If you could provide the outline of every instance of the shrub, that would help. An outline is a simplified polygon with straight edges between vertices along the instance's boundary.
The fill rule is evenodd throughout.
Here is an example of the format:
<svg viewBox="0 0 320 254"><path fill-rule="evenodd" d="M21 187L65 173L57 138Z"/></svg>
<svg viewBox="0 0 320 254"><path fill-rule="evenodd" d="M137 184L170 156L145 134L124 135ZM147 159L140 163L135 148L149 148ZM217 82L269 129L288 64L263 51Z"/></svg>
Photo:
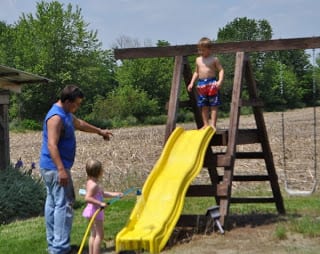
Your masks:
<svg viewBox="0 0 320 254"><path fill-rule="evenodd" d="M167 120L167 116L165 115L161 115L157 116L147 116L144 121L144 124L151 125L156 125L165 124Z"/></svg>
<svg viewBox="0 0 320 254"><path fill-rule="evenodd" d="M96 119L112 119L112 122L116 122L118 126L118 118L126 127L128 123L129 124L143 123L145 118L156 114L158 110L158 102L154 99L150 99L145 91L127 85L116 88L115 91L109 93L106 99L98 95L93 106L93 110L89 117L93 120ZM115 127L114 123L112 127Z"/></svg>
<svg viewBox="0 0 320 254"><path fill-rule="evenodd" d="M277 226L275 232L275 236L280 240L288 239L287 238L287 230L285 226L286 225L280 224L278 225Z"/></svg>
<svg viewBox="0 0 320 254"><path fill-rule="evenodd" d="M19 131L32 130L42 130L42 124L34 120L29 119L25 119L21 121L17 119L13 119L10 123L10 129L13 130Z"/></svg>
<svg viewBox="0 0 320 254"><path fill-rule="evenodd" d="M40 181L32 178L31 175L9 167L8 169L4 170L0 170L0 224L4 224L16 219L23 219L28 218L42 214L46 195L45 187Z"/></svg>

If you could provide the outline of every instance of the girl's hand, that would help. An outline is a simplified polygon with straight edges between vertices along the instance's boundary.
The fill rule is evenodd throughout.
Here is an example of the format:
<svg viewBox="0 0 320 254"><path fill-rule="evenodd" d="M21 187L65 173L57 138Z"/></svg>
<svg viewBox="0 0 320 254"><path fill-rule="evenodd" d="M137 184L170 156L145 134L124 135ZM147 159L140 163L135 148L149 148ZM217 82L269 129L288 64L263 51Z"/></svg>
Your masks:
<svg viewBox="0 0 320 254"><path fill-rule="evenodd" d="M125 195L121 192L115 192L115 197L117 197L121 198Z"/></svg>

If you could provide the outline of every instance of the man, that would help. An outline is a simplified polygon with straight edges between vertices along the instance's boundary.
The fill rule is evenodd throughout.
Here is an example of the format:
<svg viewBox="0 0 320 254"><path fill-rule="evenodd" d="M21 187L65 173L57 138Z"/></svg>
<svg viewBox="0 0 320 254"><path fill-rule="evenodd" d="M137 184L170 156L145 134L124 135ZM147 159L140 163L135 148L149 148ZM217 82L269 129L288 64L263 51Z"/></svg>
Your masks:
<svg viewBox="0 0 320 254"><path fill-rule="evenodd" d="M112 133L105 129L103 130L90 124L85 121L78 118L73 115L80 106L84 96L81 90L76 85L68 85L62 91L59 99L50 109L45 118L43 125L43 138L40 156L40 170L46 186L47 192L47 196L45 206L45 214L46 232L49 254L64 254L72 252L70 244L70 236L73 218L73 210L72 206L75 199L74 189L70 171L75 159L76 144L75 129L86 132L95 133L102 136L104 139L109 140Z"/></svg>

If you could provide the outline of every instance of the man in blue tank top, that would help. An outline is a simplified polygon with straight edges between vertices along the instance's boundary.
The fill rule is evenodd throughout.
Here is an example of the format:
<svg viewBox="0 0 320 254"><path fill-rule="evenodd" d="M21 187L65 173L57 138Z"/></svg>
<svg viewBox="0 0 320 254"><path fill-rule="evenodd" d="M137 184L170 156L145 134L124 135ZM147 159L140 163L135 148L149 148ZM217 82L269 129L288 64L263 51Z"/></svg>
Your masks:
<svg viewBox="0 0 320 254"><path fill-rule="evenodd" d="M73 210L72 206L75 199L74 188L70 171L75 159L76 144L75 133L75 129L86 132L95 133L102 136L104 139L109 140L112 133L104 128L104 130L90 124L78 118L73 115L80 106L84 96L81 90L76 85L68 85L62 91L59 99L50 109L45 118L43 125L43 137L40 158L40 171L46 185L47 195L45 206L45 215L46 231L48 250L49 254L60 254L71 253L70 240L70 236L73 218Z"/></svg>

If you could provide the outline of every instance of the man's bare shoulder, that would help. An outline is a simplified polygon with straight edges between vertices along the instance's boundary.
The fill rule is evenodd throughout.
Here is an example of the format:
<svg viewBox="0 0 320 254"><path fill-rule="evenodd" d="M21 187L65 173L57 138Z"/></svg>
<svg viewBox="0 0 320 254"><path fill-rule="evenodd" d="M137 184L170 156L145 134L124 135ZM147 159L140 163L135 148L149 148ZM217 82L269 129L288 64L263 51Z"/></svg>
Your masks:
<svg viewBox="0 0 320 254"><path fill-rule="evenodd" d="M56 114L54 115L47 120L47 124L48 128L52 127L54 128L61 129L63 125L63 123L62 118L58 115Z"/></svg>

